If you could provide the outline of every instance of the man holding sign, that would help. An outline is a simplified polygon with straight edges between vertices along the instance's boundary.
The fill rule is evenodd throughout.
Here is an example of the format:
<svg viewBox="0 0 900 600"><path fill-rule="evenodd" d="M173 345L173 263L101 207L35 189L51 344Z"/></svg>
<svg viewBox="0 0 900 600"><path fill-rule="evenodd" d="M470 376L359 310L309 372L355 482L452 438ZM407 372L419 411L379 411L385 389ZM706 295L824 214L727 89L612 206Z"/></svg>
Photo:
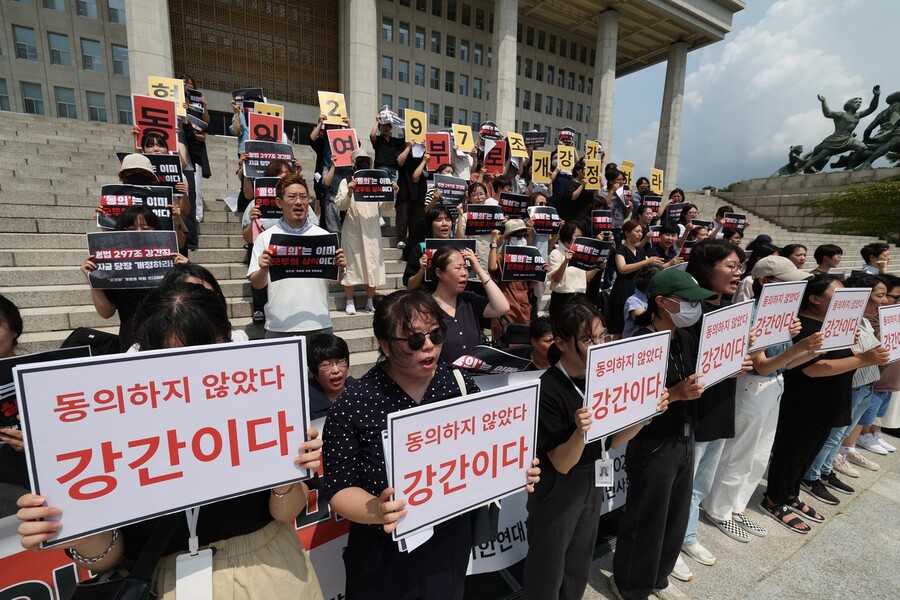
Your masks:
<svg viewBox="0 0 900 600"><path fill-rule="evenodd" d="M248 274L253 289L268 289L268 302L265 307L266 321L266 338L284 337L301 335L310 336L320 332L332 333L332 322L329 313L328 280L291 277L274 281L270 277L270 267L273 261L273 252L269 248L272 236L276 234L307 236L321 236L329 233L309 222L310 194L305 180L297 174L291 174L282 178L276 187L276 202L284 215L274 227L261 232L254 243ZM346 266L343 249L336 248L333 255L334 265L340 269Z"/></svg>

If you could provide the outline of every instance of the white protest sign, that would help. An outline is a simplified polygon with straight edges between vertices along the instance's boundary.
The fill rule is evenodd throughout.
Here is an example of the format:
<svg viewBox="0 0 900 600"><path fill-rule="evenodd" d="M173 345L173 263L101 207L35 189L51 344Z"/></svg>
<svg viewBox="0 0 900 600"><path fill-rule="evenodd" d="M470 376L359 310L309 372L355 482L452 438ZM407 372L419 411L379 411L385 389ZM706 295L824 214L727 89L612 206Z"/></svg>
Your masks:
<svg viewBox="0 0 900 600"><path fill-rule="evenodd" d="M879 319L881 344L890 352L889 362L894 362L900 359L900 304L879 307Z"/></svg>
<svg viewBox="0 0 900 600"><path fill-rule="evenodd" d="M312 475L292 463L305 436L309 416L304 338L223 344L24 365L15 370L32 490L65 514L61 531L47 546L176 511L294 482Z"/></svg>
<svg viewBox="0 0 900 600"><path fill-rule="evenodd" d="M856 331L859 325L859 321L863 316L871 291L867 288L837 288L833 290L833 295L820 330L823 335L823 343L819 351L820 353L832 350L850 348L854 345Z"/></svg>
<svg viewBox="0 0 900 600"><path fill-rule="evenodd" d="M466 575L495 572L509 567L525 558L528 550L527 531L527 492L521 491L510 496L502 501L501 508L499 515L498 536L496 540L472 546Z"/></svg>
<svg viewBox="0 0 900 600"><path fill-rule="evenodd" d="M395 500L406 499L407 515L400 520L393 535L395 540L408 537L463 513L523 489L536 446L539 380L524 384L468 395L389 414L387 431L391 448L388 473Z"/></svg>
<svg viewBox="0 0 900 600"><path fill-rule="evenodd" d="M750 350L760 350L776 344L787 342L791 339L790 329L792 322L796 318L806 285L806 280L795 282L780 282L768 283L763 286L756 308L756 313L752 331L756 337Z"/></svg>
<svg viewBox="0 0 900 600"><path fill-rule="evenodd" d="M656 415L658 401L663 392L669 351L670 331L664 331L589 347L587 355L585 406L591 411L594 421L591 427L585 434L585 443L593 442Z"/></svg>
<svg viewBox="0 0 900 600"><path fill-rule="evenodd" d="M707 388L741 371L749 341L750 319L753 308L753 301L749 300L704 314L700 332L700 341L695 373Z"/></svg>
<svg viewBox="0 0 900 600"><path fill-rule="evenodd" d="M626 455L627 445L609 450L608 455L609 459L613 461L614 469L614 484L610 487L603 488L605 497L602 501L600 509L600 515L607 514L626 505L628 482L628 477L625 471L626 463Z"/></svg>

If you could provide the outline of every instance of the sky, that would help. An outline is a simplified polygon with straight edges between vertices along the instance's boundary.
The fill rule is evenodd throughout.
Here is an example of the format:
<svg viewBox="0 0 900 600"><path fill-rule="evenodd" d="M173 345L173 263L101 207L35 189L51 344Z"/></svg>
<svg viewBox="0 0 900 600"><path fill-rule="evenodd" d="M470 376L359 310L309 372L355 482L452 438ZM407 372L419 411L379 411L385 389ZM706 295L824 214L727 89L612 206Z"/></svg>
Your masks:
<svg viewBox="0 0 900 600"><path fill-rule="evenodd" d="M817 95L824 94L832 110L841 110L846 99L862 96L864 108L871 102L873 85L881 84L881 101L874 114L862 120L856 131L861 139L865 127L883 107L887 95L900 89L900 65L889 47L900 22L900 0L746 0L746 8L734 16L731 33L721 42L688 53L683 112L678 185L690 191L708 185L723 187L735 181L768 176L787 162L789 147L801 143L806 153L833 131L833 122L823 116ZM647 175L654 162L666 66L662 63L616 80L613 137L607 161L630 160L636 164L635 176Z"/></svg>

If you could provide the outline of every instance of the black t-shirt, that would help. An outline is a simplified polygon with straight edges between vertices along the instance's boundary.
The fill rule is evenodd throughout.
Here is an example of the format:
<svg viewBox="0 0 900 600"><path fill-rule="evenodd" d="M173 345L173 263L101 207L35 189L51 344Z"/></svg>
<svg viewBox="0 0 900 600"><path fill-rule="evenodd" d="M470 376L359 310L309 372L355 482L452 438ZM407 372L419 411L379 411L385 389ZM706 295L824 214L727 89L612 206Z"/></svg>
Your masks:
<svg viewBox="0 0 900 600"><path fill-rule="evenodd" d="M820 411L824 414L833 416L832 427L850 425L852 382L855 369L842 374L825 377L810 377L803 373L803 369L821 360L832 360L853 357L852 349L842 349L816 355L808 362L784 372L785 389L781 403L803 403L808 405L810 410ZM823 322L800 315L801 332L794 341L796 343L820 330Z"/></svg>
<svg viewBox="0 0 900 600"><path fill-rule="evenodd" d="M455 316L451 317L442 310L443 321L447 328L447 338L443 345L440 357L441 361L451 364L458 358L470 352L481 343L482 335L480 320L489 302L485 297L469 291L464 291L457 296Z"/></svg>
<svg viewBox="0 0 900 600"><path fill-rule="evenodd" d="M402 279L403 284L408 286L409 279L417 274L420 269L419 261L424 252L423 247L423 243L418 243L408 246L409 254L406 268L403 274ZM432 275L432 281L427 281L423 280L419 287L430 292L434 291L436 284Z"/></svg>
<svg viewBox="0 0 900 600"><path fill-rule="evenodd" d="M379 135L375 139L373 146L375 151L374 168L385 167L397 168L397 157L402 153L406 146L405 139L392 137L386 140L383 136Z"/></svg>
<svg viewBox="0 0 900 600"><path fill-rule="evenodd" d="M695 428L696 420L696 401L692 400L672 402L664 413L656 416L639 431L638 436L650 439L655 439L667 437L685 437L686 431L686 423ZM666 387L670 389L694 373L697 355L697 340L688 330L680 328L673 332L670 341L665 383ZM646 328L640 328L635 335L645 335L653 332Z"/></svg>
<svg viewBox="0 0 900 600"><path fill-rule="evenodd" d="M583 183L571 178L567 183L562 194L557 202L557 210L561 219L565 221L573 220L585 217L593 201L593 195L591 191L587 190L583 190L577 199L573 200L573 194Z"/></svg>
<svg viewBox="0 0 900 600"><path fill-rule="evenodd" d="M140 304L143 300L153 289L108 289L103 291L108 299L116 308L119 316L120 323L119 338L120 351L125 353L133 344L133 318Z"/></svg>
<svg viewBox="0 0 900 600"><path fill-rule="evenodd" d="M737 380L732 376L709 387L704 388L703 393L696 402L697 416L697 426L695 432L695 441L704 442L732 438L735 434L735 401ZM703 310L704 314L723 308L731 304L730 300L723 298L718 306L703 302ZM696 336L699 344L700 329L702 321L689 330Z"/></svg>
<svg viewBox="0 0 900 600"><path fill-rule="evenodd" d="M646 247L646 254L650 257L659 257L666 261L671 260L677 256L678 252L674 245L669 248L668 252L658 243L653 243Z"/></svg>

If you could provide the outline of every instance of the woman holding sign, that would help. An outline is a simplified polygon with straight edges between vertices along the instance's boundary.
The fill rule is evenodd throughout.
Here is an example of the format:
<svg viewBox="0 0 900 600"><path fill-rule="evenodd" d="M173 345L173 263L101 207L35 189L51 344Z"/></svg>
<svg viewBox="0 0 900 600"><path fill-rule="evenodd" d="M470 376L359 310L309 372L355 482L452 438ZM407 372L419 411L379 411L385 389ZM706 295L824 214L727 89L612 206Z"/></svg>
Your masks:
<svg viewBox="0 0 900 600"><path fill-rule="evenodd" d="M541 377L541 387L537 453L544 465L542 480L528 499L528 514L529 549L525 564L523 596L524 600L581 600L587 584L605 489L595 485L595 462L606 458L605 450L620 447L636 435L645 423L634 425L605 439L585 444L585 434L592 425L591 411L584 406L587 349L607 337L602 316L596 307L585 299L576 299L564 305L550 318L554 340L549 352L550 367ZM657 406L663 411L668 403L668 393L664 390Z"/></svg>
<svg viewBox="0 0 900 600"><path fill-rule="evenodd" d="M624 223L622 228L623 242L615 251L614 260L617 274L609 297L609 320L608 324L609 332L617 339L621 338L624 328L624 312L625 301L635 292L635 274L641 267L654 265L659 267L664 263L663 259L655 256L648 257L639 245L643 237L643 230L637 221L631 220Z"/></svg>
<svg viewBox="0 0 900 600"><path fill-rule="evenodd" d="M598 269L586 271L568 265L574 254L571 248L575 238L582 237L583 233L578 221L568 221L561 227L556 248L550 252L548 259L549 275L548 279L551 292L551 298L548 310L551 316L557 308L558 308L573 298L577 294L584 294L587 288L587 284L597 275Z"/></svg>
<svg viewBox="0 0 900 600"><path fill-rule="evenodd" d="M429 261L424 249L425 243L421 242L410 247L407 265L403 275L403 282L410 291L422 286L429 291L433 291L435 284L434 280L425 282L425 276ZM444 206L438 205L428 211L426 218L426 231L430 232L430 238L437 239L448 239L452 237L452 218L449 209Z"/></svg>

